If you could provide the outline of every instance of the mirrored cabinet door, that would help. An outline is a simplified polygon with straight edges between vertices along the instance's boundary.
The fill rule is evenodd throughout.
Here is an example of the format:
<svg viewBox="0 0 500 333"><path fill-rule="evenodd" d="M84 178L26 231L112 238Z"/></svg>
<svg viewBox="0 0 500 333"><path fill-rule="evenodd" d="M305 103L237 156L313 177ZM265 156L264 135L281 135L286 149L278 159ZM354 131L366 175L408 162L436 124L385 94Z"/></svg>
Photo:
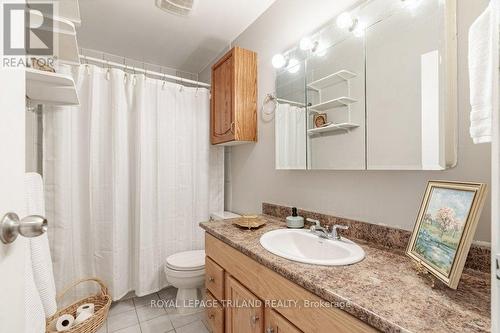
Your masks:
<svg viewBox="0 0 500 333"><path fill-rule="evenodd" d="M282 56L282 68L278 70L276 84L276 169L349 170L444 170L455 166L457 149L456 134L457 129L456 0L420 0L416 1L398 0L370 0L362 3L357 7L336 17L319 31Z"/></svg>
<svg viewBox="0 0 500 333"><path fill-rule="evenodd" d="M443 170L447 168L447 155L454 152L447 150L447 143L454 139L447 134L448 112L456 112L447 107L447 69L442 65L446 57L445 40L446 35L445 18L445 7L441 1L423 1L419 6L411 10L402 9L369 27L366 31L366 91L367 113L367 169L386 170L390 169L405 170Z"/></svg>

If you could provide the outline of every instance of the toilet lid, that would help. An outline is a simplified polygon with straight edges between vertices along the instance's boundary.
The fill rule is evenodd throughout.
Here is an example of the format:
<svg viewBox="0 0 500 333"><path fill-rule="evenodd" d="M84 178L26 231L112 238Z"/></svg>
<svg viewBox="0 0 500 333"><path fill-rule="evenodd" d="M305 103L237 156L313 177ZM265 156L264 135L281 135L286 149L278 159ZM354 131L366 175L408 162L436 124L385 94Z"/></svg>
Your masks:
<svg viewBox="0 0 500 333"><path fill-rule="evenodd" d="M166 259L166 265L170 268L176 270L180 270L187 271L203 269L205 265L205 250L196 250L194 251L189 251L181 252L174 254L170 256Z"/></svg>

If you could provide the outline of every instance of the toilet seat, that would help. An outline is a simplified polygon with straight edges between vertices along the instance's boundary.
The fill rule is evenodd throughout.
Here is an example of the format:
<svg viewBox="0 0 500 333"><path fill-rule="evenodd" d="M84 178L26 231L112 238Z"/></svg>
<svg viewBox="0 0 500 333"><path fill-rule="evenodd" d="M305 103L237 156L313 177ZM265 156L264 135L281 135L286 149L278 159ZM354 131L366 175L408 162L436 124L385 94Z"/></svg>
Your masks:
<svg viewBox="0 0 500 333"><path fill-rule="evenodd" d="M166 260L166 267L171 270L176 271L191 271L189 272L198 271L204 271L205 263L205 250L196 250L194 251L188 251L176 253L170 256Z"/></svg>

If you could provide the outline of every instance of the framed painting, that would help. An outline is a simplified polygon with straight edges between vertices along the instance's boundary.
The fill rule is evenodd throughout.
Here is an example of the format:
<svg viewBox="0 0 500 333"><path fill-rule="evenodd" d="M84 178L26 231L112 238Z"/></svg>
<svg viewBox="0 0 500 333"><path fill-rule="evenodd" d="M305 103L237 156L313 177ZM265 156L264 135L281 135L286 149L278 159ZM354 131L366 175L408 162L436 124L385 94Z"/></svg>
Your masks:
<svg viewBox="0 0 500 333"><path fill-rule="evenodd" d="M456 289L467 257L486 195L486 185L482 183L471 183L440 181L430 181L427 186L414 229L406 253L424 267L432 274L452 289Z"/></svg>

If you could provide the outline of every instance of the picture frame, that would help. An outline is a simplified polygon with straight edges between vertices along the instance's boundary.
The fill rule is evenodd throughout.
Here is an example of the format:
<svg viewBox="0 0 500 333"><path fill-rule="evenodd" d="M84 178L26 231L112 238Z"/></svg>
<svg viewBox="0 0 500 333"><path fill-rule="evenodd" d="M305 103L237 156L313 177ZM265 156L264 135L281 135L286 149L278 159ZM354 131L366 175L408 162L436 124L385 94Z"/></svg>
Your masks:
<svg viewBox="0 0 500 333"><path fill-rule="evenodd" d="M481 212L485 202L487 186L483 183L440 181L429 181L427 186L413 231L407 248L406 254L439 280L452 289L457 288Z"/></svg>
<svg viewBox="0 0 500 333"><path fill-rule="evenodd" d="M313 119L314 124L315 128L319 128L325 126L327 123L327 114L325 113L315 113Z"/></svg>

